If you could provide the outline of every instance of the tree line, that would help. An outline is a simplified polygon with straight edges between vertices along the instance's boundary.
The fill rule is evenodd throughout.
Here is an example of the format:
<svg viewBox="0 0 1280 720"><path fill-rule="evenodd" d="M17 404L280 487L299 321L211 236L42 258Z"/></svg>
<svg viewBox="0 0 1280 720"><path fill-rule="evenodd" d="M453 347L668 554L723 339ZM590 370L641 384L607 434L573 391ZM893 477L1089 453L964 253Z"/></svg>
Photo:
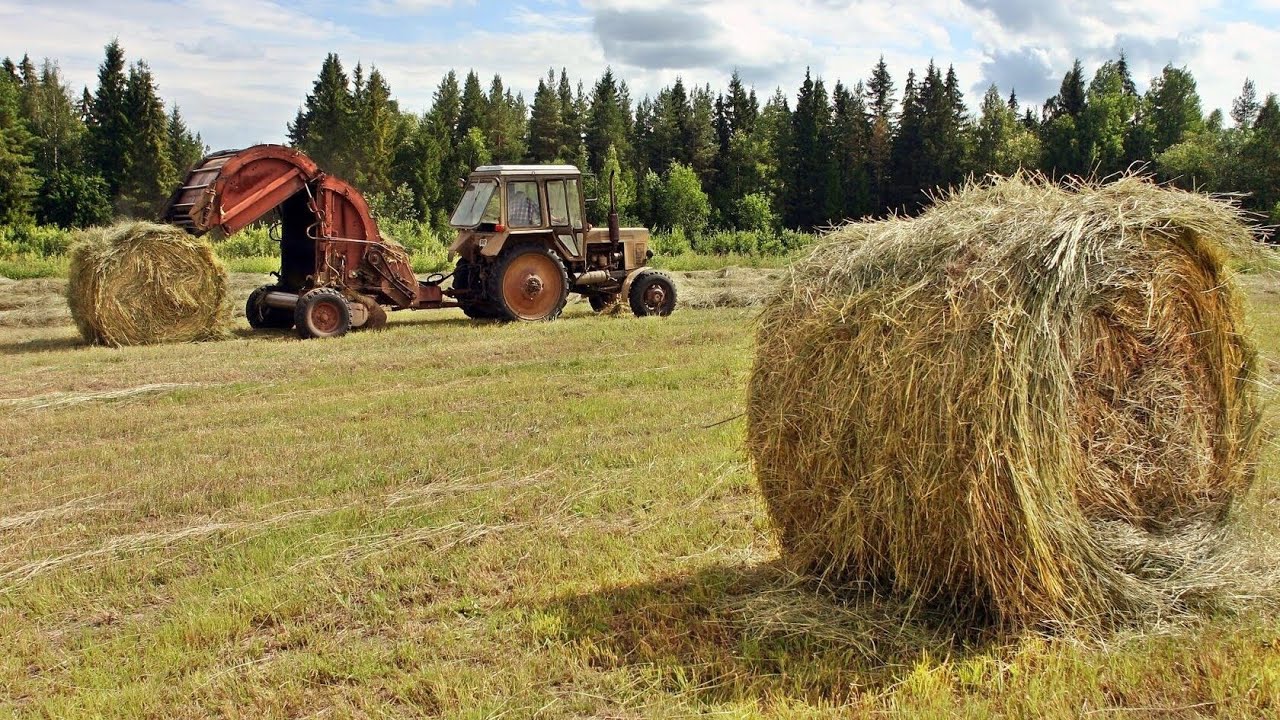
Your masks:
<svg viewBox="0 0 1280 720"><path fill-rule="evenodd" d="M1037 107L991 86L971 113L955 70L931 63L920 73L910 69L900 87L882 58L862 80L829 84L807 70L793 97L779 88L763 100L735 72L724 89L676 82L636 101L626 82L607 69L590 85L550 69L528 101L496 75L485 85L476 72L448 72L434 89L430 109L420 114L402 110L381 70L357 64L349 74L338 55L331 53L287 129L288 141L377 199L375 206L442 228L461 191L457 180L479 164L517 162L574 164L589 172L587 195L606 197L608 177L615 176L622 215L659 229L679 228L692 236L712 227L750 230L813 229L851 218L917 211L935 190L984 174L1036 170L1052 175L1111 175L1138 165L1175 184L1216 192L1242 193L1246 208L1280 221L1280 107L1273 93L1261 100L1252 81L1246 80L1227 120L1219 110L1205 115L1190 71L1169 65L1139 94L1124 55L1103 64L1090 79L1079 61L1064 75L1059 92ZM95 91L75 96L50 60L37 69L26 56L16 64L6 59L0 77L0 223L37 222L79 227L117 216L153 217L180 175L207 150L173 105L167 112L145 61L127 65L118 41L107 46ZM597 223L603 220L604 202L590 209Z"/></svg>
<svg viewBox="0 0 1280 720"><path fill-rule="evenodd" d="M106 47L94 94L85 89L78 96L63 79L56 63L46 59L38 69L27 55L16 63L6 57L0 65L0 224L40 223L68 227L84 227L109 221L113 216L153 218L179 179L179 173L200 159L207 150L199 136L188 128L176 104L167 110L157 91L154 77L144 60L126 66L125 53L115 40Z"/></svg>

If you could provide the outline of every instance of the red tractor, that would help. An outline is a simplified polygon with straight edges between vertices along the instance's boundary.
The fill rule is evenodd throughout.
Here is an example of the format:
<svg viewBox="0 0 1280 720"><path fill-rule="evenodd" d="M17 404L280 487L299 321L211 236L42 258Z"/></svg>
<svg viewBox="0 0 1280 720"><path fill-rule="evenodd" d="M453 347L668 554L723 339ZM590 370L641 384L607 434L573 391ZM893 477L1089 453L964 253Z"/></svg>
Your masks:
<svg viewBox="0 0 1280 720"><path fill-rule="evenodd" d="M496 166L479 168L472 174L452 222L460 231L450 253L460 256L454 273L419 279L412 270L407 251L396 242L383 238L360 192L346 182L325 173L300 151L278 145L259 145L244 150L213 153L196 165L168 201L162 219L199 236L216 229L227 237L274 212L278 216L281 266L275 283L253 291L245 307L252 328L295 328L300 338L337 337L354 328L376 328L386 324L386 307L393 310L459 307L469 316L514 320L549 320L560 314L569 292L583 294L598 311L624 296L637 315L669 315L676 305L675 287L668 276L644 266L649 258L647 229L620 229L612 205L608 229L593 229L586 223L580 171L570 166Z"/></svg>

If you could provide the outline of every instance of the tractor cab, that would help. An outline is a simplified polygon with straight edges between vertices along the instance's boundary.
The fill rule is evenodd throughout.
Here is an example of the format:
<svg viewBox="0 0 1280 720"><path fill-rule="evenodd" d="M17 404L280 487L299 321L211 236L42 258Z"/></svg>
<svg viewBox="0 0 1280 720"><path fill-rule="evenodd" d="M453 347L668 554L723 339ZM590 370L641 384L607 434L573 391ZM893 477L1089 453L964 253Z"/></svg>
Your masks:
<svg viewBox="0 0 1280 720"><path fill-rule="evenodd" d="M517 320L547 320L559 315L571 291L585 296L598 312L625 297L637 315L667 315L675 308L675 287L667 275L645 267L651 255L647 228L619 228L612 188L609 228L594 228L587 221L581 171L570 165L493 165L478 167L465 181L464 191L450 223L459 233L449 252L458 259L449 293L469 316Z"/></svg>

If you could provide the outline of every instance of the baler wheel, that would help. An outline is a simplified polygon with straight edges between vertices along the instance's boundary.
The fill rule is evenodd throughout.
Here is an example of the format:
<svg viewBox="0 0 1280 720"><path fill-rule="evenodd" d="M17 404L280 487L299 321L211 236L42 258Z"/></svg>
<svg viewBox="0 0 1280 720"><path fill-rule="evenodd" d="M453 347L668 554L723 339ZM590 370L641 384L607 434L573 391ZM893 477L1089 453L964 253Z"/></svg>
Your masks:
<svg viewBox="0 0 1280 720"><path fill-rule="evenodd" d="M339 337L351 329L351 315L348 301L335 289L326 287L310 290L301 296L295 309L295 325L299 337L305 339Z"/></svg>
<svg viewBox="0 0 1280 720"><path fill-rule="evenodd" d="M291 309L272 307L265 304L262 300L268 293L281 290L278 285L265 285L254 290L250 295L246 303L245 311L247 321L252 329L287 329L292 327L294 323L294 314Z"/></svg>

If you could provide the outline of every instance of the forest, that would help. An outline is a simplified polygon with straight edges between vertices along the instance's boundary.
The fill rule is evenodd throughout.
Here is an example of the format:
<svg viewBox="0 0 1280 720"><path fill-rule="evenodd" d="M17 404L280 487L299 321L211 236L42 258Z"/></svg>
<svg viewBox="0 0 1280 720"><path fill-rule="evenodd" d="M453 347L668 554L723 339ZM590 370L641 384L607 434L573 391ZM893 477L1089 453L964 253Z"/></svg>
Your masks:
<svg viewBox="0 0 1280 720"><path fill-rule="evenodd" d="M355 182L392 235L439 253L462 175L486 163L572 163L588 171L587 196L606 197L608 177L616 176L621 215L665 234L659 246L668 253L783 254L804 243L807 233L851 219L917 212L937 191L974 177L1031 170L1054 176L1108 176L1134 169L1183 187L1237 195L1262 224L1280 222L1280 104L1246 78L1228 114L1205 112L1190 71L1169 65L1139 93L1123 53L1089 74L1079 60L1065 72L1058 93L1040 103L1022 101L1013 89L989 87L972 111L954 69L933 63L895 78L882 58L862 80L829 82L807 70L793 93L779 88L759 94L735 73L723 89L681 80L639 100L611 67L589 83L550 68L529 100L495 75L485 84L477 72L448 72L434 89L431 106L422 114L402 109L383 73L375 65L346 68L338 54L329 54L286 131L288 142L309 154L327 171ZM0 76L0 256L58 254L68 229L103 224L115 218L153 218L184 171L209 150L175 104L165 104L146 61L129 62L118 40L107 45L94 87L76 92L62 76L56 59L5 58ZM590 208L596 222L603 220L604 202ZM269 253L258 239L248 251Z"/></svg>

